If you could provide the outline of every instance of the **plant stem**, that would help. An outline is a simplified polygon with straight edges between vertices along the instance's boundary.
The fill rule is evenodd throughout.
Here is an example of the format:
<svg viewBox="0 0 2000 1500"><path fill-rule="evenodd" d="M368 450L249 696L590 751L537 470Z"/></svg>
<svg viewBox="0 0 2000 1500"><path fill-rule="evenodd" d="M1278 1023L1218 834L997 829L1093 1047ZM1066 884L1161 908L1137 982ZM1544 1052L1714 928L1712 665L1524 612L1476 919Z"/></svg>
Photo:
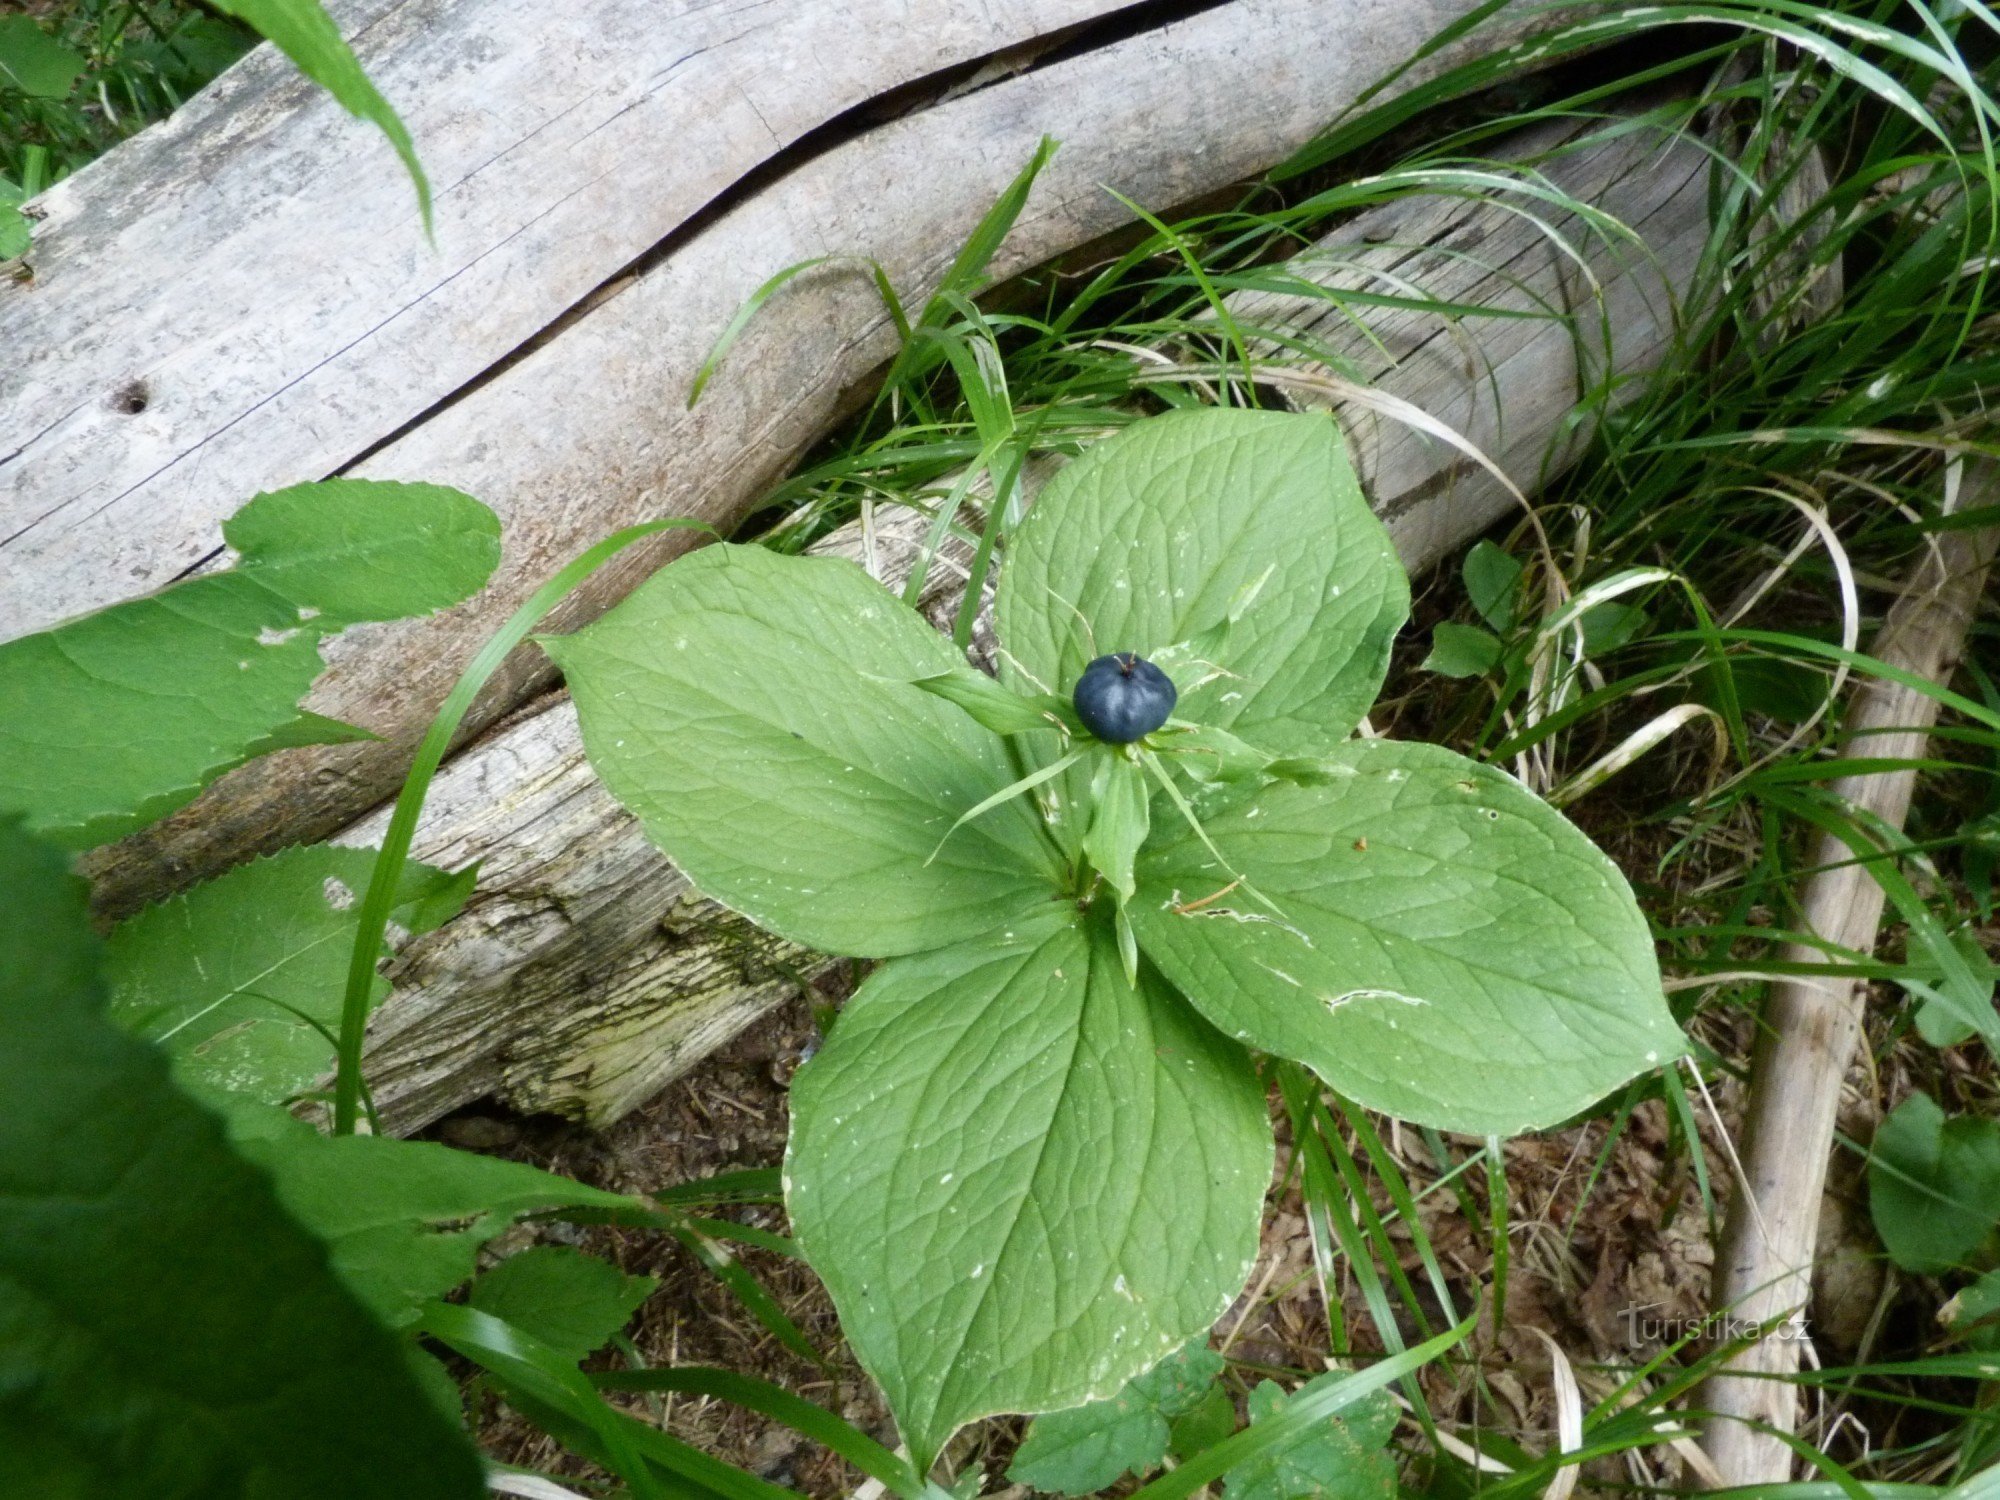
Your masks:
<svg viewBox="0 0 2000 1500"><path fill-rule="evenodd" d="M426 732L401 789L358 916L342 1007L335 1078L333 1129L336 1135L353 1134L361 1091L361 1059L376 974L389 919L427 790L467 711L491 675L543 617L606 562L632 544L666 530L695 528L716 534L706 523L685 518L669 518L624 528L589 549L540 587L483 647L460 676Z"/></svg>

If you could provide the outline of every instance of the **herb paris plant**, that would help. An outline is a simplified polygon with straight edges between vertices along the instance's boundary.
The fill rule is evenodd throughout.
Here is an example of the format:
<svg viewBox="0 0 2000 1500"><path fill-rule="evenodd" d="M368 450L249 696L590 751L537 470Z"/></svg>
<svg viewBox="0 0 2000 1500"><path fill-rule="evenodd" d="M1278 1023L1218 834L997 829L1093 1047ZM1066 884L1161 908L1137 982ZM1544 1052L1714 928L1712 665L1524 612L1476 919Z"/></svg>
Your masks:
<svg viewBox="0 0 2000 1500"><path fill-rule="evenodd" d="M1053 1410L1105 1397L1213 1323L1247 1278L1274 1148L1248 1045L1299 1061L1363 1104L1446 1129L1500 1135L1554 1123L1680 1050L1645 923L1619 871L1572 826L1505 774L1433 747L1347 737L1371 704L1408 607L1408 585L1329 418L1235 410L1179 412L1136 424L1064 469L1012 537L997 593L1001 683L980 676L922 619L849 564L718 545L678 561L590 629L545 643L569 677L593 765L702 890L787 937L838 953L884 960L795 1085L786 1195L800 1244L829 1287L857 1353L885 1388L920 1467L962 1423L993 1412ZM1172 680L1175 717L1129 745L1085 733L1065 694L1104 652L1141 655Z"/></svg>

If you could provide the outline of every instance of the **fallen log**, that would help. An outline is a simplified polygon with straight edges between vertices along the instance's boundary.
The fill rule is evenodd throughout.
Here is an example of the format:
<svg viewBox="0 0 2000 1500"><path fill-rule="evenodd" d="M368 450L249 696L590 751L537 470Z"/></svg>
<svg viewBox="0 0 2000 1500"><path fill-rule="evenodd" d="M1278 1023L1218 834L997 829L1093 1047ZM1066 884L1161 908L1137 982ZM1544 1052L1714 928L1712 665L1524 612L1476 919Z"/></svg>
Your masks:
<svg viewBox="0 0 2000 1500"><path fill-rule="evenodd" d="M410 945L391 971L397 987L372 1024L366 1074L388 1128L406 1131L481 1095L603 1123L630 1108L833 962L768 937L698 896L591 776L569 702L557 695L447 764L417 833L417 857L451 866L483 860L481 887L461 917ZM1516 495L1564 469L1588 439L1567 422L1582 391L1609 376L1622 384L1658 366L1676 343L1679 309L1709 232L1708 158L1696 144L1640 133L1578 143L1575 128L1533 130L1500 148L1515 159L1541 159L1546 178L1638 231L1639 245L1605 240L1562 214L1538 224L1491 200L1439 195L1407 199L1364 213L1291 267L1325 288L1424 295L1501 314L1483 319L1272 293L1236 294L1229 303L1238 322L1312 339L1377 397L1403 401L1451 424L1495 461L1505 481L1448 442L1336 396L1342 388L1329 369L1291 368L1285 388L1299 404L1339 404L1368 493L1412 571L1421 571L1518 504ZM907 511L882 517L872 537L850 525L829 546L899 583L920 545L929 519ZM925 597L940 621L954 615L964 575L946 559ZM374 843L387 818L379 813L341 836Z"/></svg>
<svg viewBox="0 0 2000 1500"><path fill-rule="evenodd" d="M101 913L117 914L257 852L329 834L391 794L423 726L468 658L535 585L587 545L633 520L681 513L731 527L893 353L895 333L862 260L875 261L908 302L919 303L1045 133L1064 142L993 267L999 275L1045 261L1131 221L1117 196L1165 208L1240 181L1292 151L1436 33L1477 9L1474 0L1227 0L1202 7L1100 0L941 0L916 27L888 0L632 7L354 0L341 14L391 97L403 101L438 188L438 254L425 248L404 184L375 163L381 146L263 56L236 70L161 135L143 135L44 195L33 288L0 304L0 339L33 362L0 395L0 633L11 635L155 586L218 556L220 520L257 490L334 473L427 480L467 489L502 515L506 556L493 587L435 619L354 630L335 643L310 708L369 728L380 743L285 751L232 773L180 814L88 861ZM741 343L697 408L683 408L697 367L735 310L781 265L842 256L801 278ZM568 629L602 609L686 542L665 538L603 570L550 625ZM522 651L498 674L467 720L468 737L554 680L537 652ZM1473 47L1495 47L1530 24L1504 15L1398 80L1408 88Z"/></svg>
<svg viewBox="0 0 2000 1500"><path fill-rule="evenodd" d="M1775 982L1764 1005L1750 1078L1738 1180L1715 1267L1712 1307L1733 1326L1771 1330L1739 1352L1704 1388L1697 1405L1713 1414L1701 1443L1723 1486L1778 1485L1790 1480L1795 1453L1775 1432L1795 1431L1799 1391L1786 1377L1797 1371L1842 1087L1862 1030L1867 981L1802 974ZM1870 649L1873 656L1923 682L1945 685L1958 664L2000 542L2000 527L1936 531ZM1900 681L1870 676L1855 690L1840 757L1908 762L1907 768L1839 777L1826 789L1865 821L1901 831L1939 707L1937 699ZM1781 964L1823 966L1830 954L1875 952L1885 900L1884 888L1844 841L1825 831L1813 841L1806 866L1814 871L1799 895L1804 938L1783 945ZM1967 466L1952 509L1971 512L2000 503L2000 468L1983 461Z"/></svg>

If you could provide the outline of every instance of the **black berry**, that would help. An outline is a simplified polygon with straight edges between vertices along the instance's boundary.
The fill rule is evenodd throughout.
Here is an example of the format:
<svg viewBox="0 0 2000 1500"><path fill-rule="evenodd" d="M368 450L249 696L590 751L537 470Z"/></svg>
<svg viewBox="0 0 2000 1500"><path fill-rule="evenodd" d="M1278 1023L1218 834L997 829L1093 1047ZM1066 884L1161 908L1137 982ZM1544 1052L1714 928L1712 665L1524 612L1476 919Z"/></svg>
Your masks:
<svg viewBox="0 0 2000 1500"><path fill-rule="evenodd" d="M1100 740L1116 743L1134 742L1165 724L1177 701L1177 692L1170 678L1153 663L1130 653L1116 653L1097 658L1086 667L1074 690L1073 705L1086 728Z"/></svg>

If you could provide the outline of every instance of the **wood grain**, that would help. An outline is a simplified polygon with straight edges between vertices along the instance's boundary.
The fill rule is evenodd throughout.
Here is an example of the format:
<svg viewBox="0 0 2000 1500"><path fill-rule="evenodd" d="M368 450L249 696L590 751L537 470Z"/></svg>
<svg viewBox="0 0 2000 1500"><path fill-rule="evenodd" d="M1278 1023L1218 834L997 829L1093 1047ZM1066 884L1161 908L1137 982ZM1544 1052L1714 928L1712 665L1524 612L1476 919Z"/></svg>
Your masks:
<svg viewBox="0 0 2000 1500"><path fill-rule="evenodd" d="M391 792L420 730L477 646L548 573L620 524L662 514L695 515L729 527L847 405L893 349L894 331L857 256L880 262L907 300L920 300L1045 132L1065 142L998 259L1000 274L1041 262L1129 222L1129 211L1107 188L1160 208L1198 197L1257 172L1299 145L1442 26L1474 8L1468 0L1232 0L1167 24L1053 54L1043 65L884 122L750 190L732 207L668 239L537 346L466 376L462 366L413 374L424 395L382 406L349 437L273 476L235 468L228 483L103 509L116 489L39 488L1 595L18 618L40 618L156 582L214 545L220 519L260 483L315 477L323 469L459 485L492 505L504 520L506 558L492 588L435 619L356 629L337 641L309 707L376 731L380 744L285 752L226 777L193 807L91 861L102 912L120 912L259 851L328 834ZM799 279L767 307L696 409L683 407L695 370L734 311L776 269L823 254L850 257ZM309 275L232 280L228 295L276 304L344 295L355 279L344 261L312 249ZM629 554L571 601L557 628L581 623L684 543ZM471 734L552 680L539 656L524 651L498 676L467 722ZM79 412L78 423L15 462L17 475L89 466L98 430ZM238 464L237 423L163 440L189 475ZM333 422L374 387L352 371L284 421L312 429ZM644 177L638 190L599 198L599 212L615 217L662 186ZM517 278L569 253L567 239L520 263ZM319 352L284 364L290 382L318 371ZM433 44L402 32L381 60ZM444 330L421 341L429 361L460 335ZM178 429L168 405L134 417ZM663 122L631 150L657 156ZM109 315L91 337L124 339ZM320 211L344 223L353 210L320 201ZM215 141L185 139L194 161ZM136 213L124 233L143 235L149 220ZM145 562L160 547L173 551L168 565ZM624 167L601 163L615 188ZM433 165L442 184L459 168Z"/></svg>

